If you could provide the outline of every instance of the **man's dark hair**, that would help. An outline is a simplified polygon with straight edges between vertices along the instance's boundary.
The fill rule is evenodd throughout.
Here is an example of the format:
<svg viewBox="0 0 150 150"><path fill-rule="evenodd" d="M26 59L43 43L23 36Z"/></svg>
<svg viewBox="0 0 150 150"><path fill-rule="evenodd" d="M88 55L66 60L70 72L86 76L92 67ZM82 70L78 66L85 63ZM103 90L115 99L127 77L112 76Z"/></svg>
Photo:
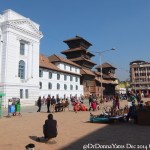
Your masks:
<svg viewBox="0 0 150 150"><path fill-rule="evenodd" d="M51 114L49 114L48 117L48 119L53 119L53 115Z"/></svg>

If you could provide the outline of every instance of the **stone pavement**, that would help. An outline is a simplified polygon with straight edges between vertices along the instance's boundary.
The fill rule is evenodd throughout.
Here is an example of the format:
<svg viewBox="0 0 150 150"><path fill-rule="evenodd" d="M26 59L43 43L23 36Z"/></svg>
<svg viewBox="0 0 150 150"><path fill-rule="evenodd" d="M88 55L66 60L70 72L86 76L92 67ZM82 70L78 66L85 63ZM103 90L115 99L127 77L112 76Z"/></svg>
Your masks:
<svg viewBox="0 0 150 150"><path fill-rule="evenodd" d="M47 120L46 106L42 106L42 113L37 112L37 106L29 106L27 107L22 107L21 109L22 117L13 117L9 118L3 117L0 121L0 150L21 150L25 149L25 145L31 143L35 144L36 150L79 150L88 149L88 146L113 146L119 150L128 149L132 149L134 150L139 149L140 145L145 147L140 149L146 149L146 145L148 146L148 149L150 149L150 145L149 136L150 126L146 126L136 125L132 123L121 123L107 124L93 123L89 123L90 111L83 112L79 112L75 113L73 111L69 111L54 113L54 117L57 121L58 125L58 135L55 140L57 144L47 144L40 142L35 141L36 137L40 137L43 136L42 128L46 118ZM127 101L121 101L121 106L127 104ZM93 114L100 114L102 110L98 111L94 111ZM109 102L104 104L106 106L110 106L113 102ZM3 115L6 114L7 116L7 110L3 110ZM106 150L109 148L101 148ZM117 148L118 146L123 147L121 148ZM130 148L134 146L136 148Z"/></svg>

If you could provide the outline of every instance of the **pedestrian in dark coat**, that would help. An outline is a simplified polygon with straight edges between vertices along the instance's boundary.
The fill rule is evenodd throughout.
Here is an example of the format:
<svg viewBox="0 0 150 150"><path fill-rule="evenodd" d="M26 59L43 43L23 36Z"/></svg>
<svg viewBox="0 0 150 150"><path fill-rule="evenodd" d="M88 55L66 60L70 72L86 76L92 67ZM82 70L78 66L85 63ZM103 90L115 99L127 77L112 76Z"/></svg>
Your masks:
<svg viewBox="0 0 150 150"><path fill-rule="evenodd" d="M49 139L52 138L56 137L57 135L57 121L53 119L53 115L51 114L49 114L48 117L47 121L46 119L44 126L43 124L43 129L44 137Z"/></svg>
<svg viewBox="0 0 150 150"><path fill-rule="evenodd" d="M55 99L53 95L51 101L52 113L55 112L56 99Z"/></svg>
<svg viewBox="0 0 150 150"><path fill-rule="evenodd" d="M91 94L89 97L89 105L90 107L93 100L93 96Z"/></svg>
<svg viewBox="0 0 150 150"><path fill-rule="evenodd" d="M48 95L47 100L47 113L51 113L50 112L51 98L50 95Z"/></svg>
<svg viewBox="0 0 150 150"><path fill-rule="evenodd" d="M53 119L53 115L51 113L50 115L49 113L48 118L49 119L45 120L45 124L43 126L43 131L44 137L37 137L37 139L36 139L38 142L43 141L47 143L47 142L51 140L51 139L56 137L58 133L57 132L57 121Z"/></svg>
<svg viewBox="0 0 150 150"><path fill-rule="evenodd" d="M40 112L41 110L41 104L42 100L41 102L41 96L39 96L37 103L38 108L37 112Z"/></svg>

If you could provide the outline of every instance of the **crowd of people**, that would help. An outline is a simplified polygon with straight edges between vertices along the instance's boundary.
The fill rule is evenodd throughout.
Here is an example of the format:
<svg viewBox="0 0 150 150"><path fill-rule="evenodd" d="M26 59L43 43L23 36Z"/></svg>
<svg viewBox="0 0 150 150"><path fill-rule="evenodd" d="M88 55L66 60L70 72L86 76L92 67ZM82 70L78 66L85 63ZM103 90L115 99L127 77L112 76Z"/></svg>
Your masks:
<svg viewBox="0 0 150 150"><path fill-rule="evenodd" d="M103 101L101 101L95 96L91 94L90 94L88 98L89 104L89 105L86 104L84 98L82 97L78 98L75 96L70 98L70 100L63 98L65 99L60 99L59 96L56 96L56 98L53 96L48 95L48 96L46 99L45 97L41 98L41 95L39 98L37 102L38 109L37 112L39 112L41 111L41 107L43 104L47 105L47 113L52 113L65 110L66 106L67 107L69 111L69 105L72 105L74 112L83 111L94 111L99 110L101 104L99 103L102 102L106 102L110 101L112 102L112 106L110 111L112 112L112 115L115 115L117 111L121 109L120 106L120 102L122 95L117 93L113 96L106 97L103 97ZM134 108L135 102L141 107L142 105L142 94L140 91L135 93L132 91L130 91L127 95L127 100L132 103L131 104ZM133 112L132 107L131 108L132 111L130 111L130 106L128 106L128 110L127 112L128 114L127 121L130 116L133 116L131 112ZM127 106L125 106L126 108L127 111Z"/></svg>
<svg viewBox="0 0 150 150"><path fill-rule="evenodd" d="M126 117L126 121L129 122L129 119L133 119L135 124L136 122L137 124L137 112L143 110L145 105L144 104L143 100L142 99L143 96L141 91L135 91L137 92L131 91L127 94L128 105L124 106L123 110L126 114L127 115ZM116 112L117 108L119 111L120 107L120 100L121 95L117 94L114 98L113 96L113 107L112 107L114 112Z"/></svg>
<svg viewBox="0 0 150 150"><path fill-rule="evenodd" d="M69 110L69 105L70 103L73 107L73 109L76 113L79 111L89 111L93 110L94 111L100 108L100 100L92 95L91 93L88 98L88 104L86 103L85 105L84 100L84 98L82 97L77 99L77 97L71 97L70 100L66 99L60 99L57 95L56 99L54 96L47 95L49 96L46 98L45 97L41 98L41 95L39 98L37 102L38 108L37 112L40 112L42 104L48 105L47 106L47 113L49 113L48 118L45 122L43 129L44 138L48 140L57 136L57 121L53 119L53 115L50 113L57 112L57 109L55 109L59 106L65 106L63 105L67 104ZM130 107L126 105L124 108L124 112L126 112L126 121L128 122L130 118L134 119L134 122L137 123L137 109L143 110L144 106L142 99L142 96L140 91L136 93L135 94L132 90L129 94L128 92L127 100L133 104ZM120 104L121 96L121 95L117 93L113 96L109 97L109 101L112 101L111 113L112 117L114 115L116 115L117 110L121 110ZM104 98L104 102L108 102L108 100ZM42 138L37 138L37 141L40 141L41 139ZM134 104L137 103L137 105Z"/></svg>
<svg viewBox="0 0 150 150"><path fill-rule="evenodd" d="M41 110L42 105L47 105L47 113L53 113L59 111L61 107L61 110L65 110L65 106L66 108L67 106L69 111L69 102L67 98L65 99L60 99L58 95L56 98L53 96L51 97L49 94L47 98L44 97L44 95L42 99L40 95L37 101L37 104L38 108L37 112L40 112Z"/></svg>
<svg viewBox="0 0 150 150"><path fill-rule="evenodd" d="M80 111L86 111L90 110L89 111L93 110L94 111L98 109L99 109L99 100L91 94L88 98L89 102L89 106L86 105L85 102L84 98L82 96L78 98L76 96L72 96L70 99L70 100L66 98L62 99L60 99L57 95L56 98L53 96L48 95L46 99L43 95L43 97L42 99L40 95L38 99L37 101L37 104L38 108L37 112L40 112L41 110L42 105L47 105L47 113L52 113L60 111L65 110L65 108L68 108L69 111L69 105L72 105L73 109L75 112Z"/></svg>

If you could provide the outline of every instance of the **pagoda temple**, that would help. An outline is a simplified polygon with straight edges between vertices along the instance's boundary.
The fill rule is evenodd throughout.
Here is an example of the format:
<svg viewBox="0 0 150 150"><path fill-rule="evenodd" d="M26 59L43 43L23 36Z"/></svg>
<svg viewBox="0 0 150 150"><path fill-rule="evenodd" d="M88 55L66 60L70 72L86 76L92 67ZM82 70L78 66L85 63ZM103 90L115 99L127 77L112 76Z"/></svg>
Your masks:
<svg viewBox="0 0 150 150"><path fill-rule="evenodd" d="M116 68L110 64L108 63L103 63L102 66L98 66L96 67L97 71L101 74L102 73L102 81L103 91L103 95L115 95L115 87L117 84L116 78L115 76L115 72ZM100 82L100 80L96 80L99 82ZM102 67L102 71L101 70Z"/></svg>
<svg viewBox="0 0 150 150"><path fill-rule="evenodd" d="M72 38L64 41L69 47L69 49L62 52L62 54L66 55L67 59L69 59L74 62L86 69L92 69L94 65L97 65L90 60L93 56L96 56L87 50L92 44L87 41L81 37L77 36L74 38Z"/></svg>
<svg viewBox="0 0 150 150"><path fill-rule="evenodd" d="M66 55L67 59L68 59L76 63L81 66L81 68L80 72L82 76L80 81L83 86L84 95L88 95L87 96L92 93L95 94L95 75L91 69L96 65L95 63L91 61L91 58L96 55L91 53L91 52L86 49L93 45L81 37L77 36L74 38L72 38L64 41L64 43L66 43L68 45L69 49L61 52L62 54Z"/></svg>
<svg viewBox="0 0 150 150"><path fill-rule="evenodd" d="M106 75L101 75L101 73L98 66L97 69L99 71L93 71L92 69L96 64L90 60L95 55L91 53L88 49L88 48L93 45L87 41L83 38L79 36L76 36L76 37L65 40L64 43L66 43L68 45L69 49L67 49L67 50L60 52L66 56L66 58L81 66L80 73L81 73L81 77L80 84L83 85L84 96L88 96L91 94L95 95L96 96L101 96L101 92L105 92L105 94L114 94L115 88L115 87L112 83L112 79L108 78L107 77L111 74L109 74L106 78L107 72ZM101 86L101 81L103 84L102 88ZM109 87L112 87L111 91L110 89L109 91ZM102 74L105 72L105 68L102 73ZM107 70L112 71L110 68ZM102 80L101 77L104 77Z"/></svg>

